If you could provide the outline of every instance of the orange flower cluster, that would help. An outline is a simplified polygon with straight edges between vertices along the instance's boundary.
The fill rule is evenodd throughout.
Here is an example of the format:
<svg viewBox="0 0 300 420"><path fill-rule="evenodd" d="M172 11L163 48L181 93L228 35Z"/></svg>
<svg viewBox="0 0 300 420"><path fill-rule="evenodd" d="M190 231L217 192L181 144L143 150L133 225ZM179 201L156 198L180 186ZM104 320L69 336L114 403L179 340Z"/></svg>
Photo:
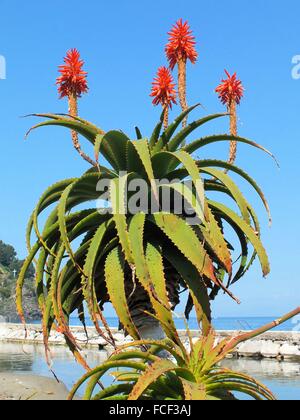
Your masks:
<svg viewBox="0 0 300 420"><path fill-rule="evenodd" d="M171 69L173 70L180 59L185 61L190 60L194 64L197 62L198 54L195 48L196 43L188 22L185 22L181 19L177 21L168 35L170 36L169 41L166 47L166 53Z"/></svg>
<svg viewBox="0 0 300 420"><path fill-rule="evenodd" d="M160 67L158 70L157 76L154 80L152 84L152 90L151 97L153 97L153 104L157 106L159 104L163 106L163 107L167 106L172 108L172 104L177 104L176 99L176 93L174 80L170 70L165 67Z"/></svg>
<svg viewBox="0 0 300 420"><path fill-rule="evenodd" d="M186 96L186 64L189 59L192 64L196 63L198 56L196 49L196 41L188 22L184 22L183 19L179 19L168 34L169 39L165 49L166 54L169 64L169 69L165 67L160 67L152 84L151 96L153 99L153 105L160 105L164 108L172 108L172 104L177 104L176 100L177 98L176 85L171 72L178 63L179 73L179 78L178 83L180 103L183 109L187 109ZM67 53L64 59L64 65L59 66L60 75L57 79L58 91L61 98L67 97L76 99L88 92L87 73L83 69L84 61L80 58L80 54L77 49L71 49ZM225 70L227 77L216 89L222 103L228 107L234 103L239 104L244 94L244 89L242 83L237 77L236 72L232 76Z"/></svg>
<svg viewBox="0 0 300 420"><path fill-rule="evenodd" d="M223 82L216 88L216 93L218 93L221 101L224 105L230 106L234 102L239 105L244 94L244 88L241 81L237 78L237 74L235 73L231 76L228 71L224 70L228 78L221 81Z"/></svg>
<svg viewBox="0 0 300 420"><path fill-rule="evenodd" d="M195 48L196 43L188 22L184 22L180 18L169 33L169 41L165 49L167 58L169 62L170 70L173 70L181 59L185 64L189 58L192 63L196 62L198 55ZM154 97L153 104L158 105L160 104L164 106L168 105L169 108L172 108L172 104L176 102L175 84L170 71L166 67L161 67L158 71L158 76L154 79L151 97Z"/></svg>
<svg viewBox="0 0 300 420"><path fill-rule="evenodd" d="M87 93L88 89L87 78L87 72L83 71L84 61L80 59L80 54L77 49L72 49L68 51L66 56L64 60L65 64L59 67L59 71L61 76L57 78L58 91L61 98L68 97L71 95L75 95L78 99L83 93Z"/></svg>

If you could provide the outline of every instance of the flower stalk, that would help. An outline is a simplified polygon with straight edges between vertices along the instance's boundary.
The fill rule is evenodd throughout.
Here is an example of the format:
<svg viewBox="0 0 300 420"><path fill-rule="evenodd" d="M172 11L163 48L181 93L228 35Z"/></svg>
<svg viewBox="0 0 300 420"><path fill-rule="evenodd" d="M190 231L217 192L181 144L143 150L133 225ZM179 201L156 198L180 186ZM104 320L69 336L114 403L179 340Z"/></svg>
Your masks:
<svg viewBox="0 0 300 420"><path fill-rule="evenodd" d="M225 70L226 76L227 74L227 79L222 80L221 84L216 88L216 94L217 92L222 103L222 104L226 105L228 113L230 114L230 135L236 137L237 137L238 133L237 124L237 105L239 105L244 94L244 90L241 80L237 79L237 75L235 72L232 76ZM229 161L228 162L233 165L235 163L237 156L237 141L232 141L230 145Z"/></svg>
<svg viewBox="0 0 300 420"><path fill-rule="evenodd" d="M164 105L164 111L163 124L165 131L168 128L169 124L169 107L168 105Z"/></svg>
<svg viewBox="0 0 300 420"><path fill-rule="evenodd" d="M187 64L185 59L182 58L178 60L178 94L181 107L183 112L187 111L188 107L187 98L187 79L186 64ZM188 119L186 117L183 122L183 128L185 128L187 124Z"/></svg>
<svg viewBox="0 0 300 420"><path fill-rule="evenodd" d="M227 345L226 348L228 351L233 350L240 344L255 338L283 324L296 316L300 314L300 307L299 307L278 319L273 321L270 323L262 327L248 333L245 333L233 338Z"/></svg>
<svg viewBox="0 0 300 420"><path fill-rule="evenodd" d="M228 108L228 112L230 113L230 134L235 137L237 137L238 133L237 128L237 109L236 102L232 100ZM229 164L234 164L236 160L237 156L237 141L232 141L230 144Z"/></svg>
<svg viewBox="0 0 300 420"><path fill-rule="evenodd" d="M83 159L89 163L91 165L98 168L98 164L86 154L85 153L82 149L79 141L79 137L77 132L73 130L71 130L71 135L73 144L75 149ZM78 101L76 96L73 92L72 94L70 94L68 98L69 104L69 115L74 118L78 118Z"/></svg>
<svg viewBox="0 0 300 420"><path fill-rule="evenodd" d="M175 84L170 70L165 67L160 67L154 80L152 84L152 90L150 95L153 99L152 103L156 106L161 105L163 109L163 124L165 129L167 129L169 124L169 109L172 109L172 104L177 104L176 99L176 95Z"/></svg>
<svg viewBox="0 0 300 420"><path fill-rule="evenodd" d="M197 62L198 55L195 48L196 42L188 22L183 22L183 19L179 19L168 34L169 36L169 41L165 49L170 68L173 71L177 64L178 72L178 94L182 111L184 112L188 109L187 94L187 65L188 59L193 64ZM183 127L186 127L188 118L186 117L183 122Z"/></svg>
<svg viewBox="0 0 300 420"><path fill-rule="evenodd" d="M57 78L58 91L61 99L67 96L69 107L69 116L73 118L78 118L78 98L88 91L87 78L86 80L87 73L82 70L84 62L80 58L80 53L75 49L68 51L64 60L65 64L59 67L60 77ZM78 133L71 129L71 136L74 147L81 157L91 165L95 167L98 167L97 163L86 154L83 151L80 144Z"/></svg>

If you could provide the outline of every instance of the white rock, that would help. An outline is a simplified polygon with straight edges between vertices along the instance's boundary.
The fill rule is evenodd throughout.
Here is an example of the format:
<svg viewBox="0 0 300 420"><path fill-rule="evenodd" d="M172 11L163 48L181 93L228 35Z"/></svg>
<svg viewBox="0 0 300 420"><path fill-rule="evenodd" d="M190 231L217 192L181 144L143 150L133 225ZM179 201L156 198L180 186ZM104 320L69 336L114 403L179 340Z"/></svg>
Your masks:
<svg viewBox="0 0 300 420"><path fill-rule="evenodd" d="M65 342L63 336L59 334L54 334L56 335L52 335L50 338L49 342L62 343L64 343Z"/></svg>
<svg viewBox="0 0 300 420"><path fill-rule="evenodd" d="M104 339L100 337L96 339L93 339L89 340L89 344L91 345L106 346L108 345L107 341Z"/></svg>
<svg viewBox="0 0 300 420"><path fill-rule="evenodd" d="M198 343L199 341L199 337L194 337L192 340L192 341L194 345Z"/></svg>
<svg viewBox="0 0 300 420"><path fill-rule="evenodd" d="M10 331L9 328L8 328L5 326L1 326L0 329L0 338L2 339L6 339Z"/></svg>
<svg viewBox="0 0 300 420"><path fill-rule="evenodd" d="M277 358L280 354L280 348L281 348L280 344L274 343L274 342L270 340L262 343L261 354L264 356L262 357L271 358Z"/></svg>
<svg viewBox="0 0 300 420"><path fill-rule="evenodd" d="M16 331L9 331L8 334L8 338L13 339L17 338L20 339L25 339L25 332L22 337L20 333L21 332Z"/></svg>
<svg viewBox="0 0 300 420"><path fill-rule="evenodd" d="M85 343L87 340L86 334L82 333L76 333L75 336L76 340L80 341L81 342Z"/></svg>
<svg viewBox="0 0 300 420"><path fill-rule="evenodd" d="M117 341L117 345L120 346L129 344L133 342L133 339L129 336L125 338L123 336L123 339L119 341Z"/></svg>
<svg viewBox="0 0 300 420"><path fill-rule="evenodd" d="M280 348L280 353L283 357L287 358L296 357L300 357L300 350L298 346L297 345L285 344Z"/></svg>
<svg viewBox="0 0 300 420"><path fill-rule="evenodd" d="M116 333L118 334L114 334L114 337L117 342L121 342L124 341L125 337L124 338L124 334Z"/></svg>
<svg viewBox="0 0 300 420"><path fill-rule="evenodd" d="M236 350L240 356L247 357L251 356L260 355L262 354L262 351L263 343L259 341L248 341L250 342L246 342L239 345Z"/></svg>
<svg viewBox="0 0 300 420"><path fill-rule="evenodd" d="M30 340L35 340L35 332L33 331L29 331L28 336L27 334L27 339Z"/></svg>
<svg viewBox="0 0 300 420"><path fill-rule="evenodd" d="M232 354L228 354L226 357L226 359L234 359L234 355Z"/></svg>

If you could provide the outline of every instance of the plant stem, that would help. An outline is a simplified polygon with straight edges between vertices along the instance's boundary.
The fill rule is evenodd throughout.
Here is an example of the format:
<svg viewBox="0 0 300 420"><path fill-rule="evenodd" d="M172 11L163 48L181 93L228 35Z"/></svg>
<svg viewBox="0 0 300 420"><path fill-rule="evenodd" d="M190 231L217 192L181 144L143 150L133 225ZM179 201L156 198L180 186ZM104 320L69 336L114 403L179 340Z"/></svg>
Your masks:
<svg viewBox="0 0 300 420"><path fill-rule="evenodd" d="M169 107L167 103L165 106L164 104L164 120L163 125L164 123L164 129L166 130L168 128L169 124Z"/></svg>
<svg viewBox="0 0 300 420"><path fill-rule="evenodd" d="M186 60L182 58L178 60L178 91L180 103L183 112L187 110L188 108L187 100L186 95L187 88L186 75ZM183 128L185 128L187 124L188 117L186 117L183 122Z"/></svg>
<svg viewBox="0 0 300 420"><path fill-rule="evenodd" d="M300 306L293 311L274 321L264 326L253 331L248 333L242 334L234 338L227 344L226 349L227 350L229 351L234 349L238 345L249 340L257 337L281 325L291 319L300 314Z"/></svg>
<svg viewBox="0 0 300 420"><path fill-rule="evenodd" d="M82 158L90 164L95 167L98 167L97 163L94 161L87 155L82 151L81 146L79 140L78 134L75 130L71 130L71 134L74 147ZM69 97L69 115L73 117L77 117L78 115L78 107L77 96L74 94L70 94Z"/></svg>
<svg viewBox="0 0 300 420"><path fill-rule="evenodd" d="M228 108L228 110L230 114L230 133L231 135L236 137L237 135L237 118L236 101L232 100ZM237 154L237 143L236 141L232 141L230 145L230 151L229 162L230 164L234 164L236 160Z"/></svg>

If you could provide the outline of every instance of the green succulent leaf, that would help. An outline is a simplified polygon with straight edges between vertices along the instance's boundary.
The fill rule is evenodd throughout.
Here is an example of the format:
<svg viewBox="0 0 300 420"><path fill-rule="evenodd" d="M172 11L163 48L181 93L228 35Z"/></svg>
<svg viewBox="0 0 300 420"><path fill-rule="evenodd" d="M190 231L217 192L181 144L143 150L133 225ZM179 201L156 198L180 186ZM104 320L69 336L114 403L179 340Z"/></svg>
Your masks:
<svg viewBox="0 0 300 420"><path fill-rule="evenodd" d="M213 115L210 115L206 117L200 119L190 124L177 134L170 142L168 148L169 151L173 152L177 150L180 146L182 143L186 142L187 137L194 131L207 123L220 118L227 116L229 114L217 114Z"/></svg>
<svg viewBox="0 0 300 420"><path fill-rule="evenodd" d="M278 163L275 157L272 153L262 146L250 140L245 138L227 135L215 135L213 136L205 137L197 140L193 142L186 146L184 150L186 151L186 152L191 154L200 149L211 144L219 142L230 141L230 142L235 141L239 143L244 143L249 145L255 148L257 148L263 151L272 157L278 165Z"/></svg>
<svg viewBox="0 0 300 420"><path fill-rule="evenodd" d="M139 335L133 323L128 306L124 284L124 261L121 254L119 249L117 248L111 252L107 258L105 266L105 276L107 289L112 303L114 307L117 312L119 318L127 332L135 339L139 339Z"/></svg>
<svg viewBox="0 0 300 420"><path fill-rule="evenodd" d="M174 370L179 372L183 376L192 377L191 373L186 370L181 368L177 368L175 364L169 361L165 360L158 360L151 365L140 378L136 385L134 387L129 397L128 401L133 401L138 400L148 387L152 384L163 375Z"/></svg>
<svg viewBox="0 0 300 420"><path fill-rule="evenodd" d="M168 148L168 144L171 139L176 131L180 125L189 114L200 105L198 104L196 105L191 107L187 110L182 113L181 113L179 117L175 119L174 123L171 124L164 132L159 140L160 141L156 141L158 140L157 136L155 136L156 140L155 142L150 143L153 148L153 153L156 153L160 151L164 148ZM162 122L163 120L163 115L162 117ZM161 126L162 128L162 123Z"/></svg>
<svg viewBox="0 0 300 420"><path fill-rule="evenodd" d="M233 220L235 224L239 226L241 230L245 233L246 237L249 239L256 251L261 263L263 274L266 277L270 272L270 266L268 257L264 248L256 232L235 213L227 207L217 202L209 201L209 205L214 209L220 213L225 219Z"/></svg>

